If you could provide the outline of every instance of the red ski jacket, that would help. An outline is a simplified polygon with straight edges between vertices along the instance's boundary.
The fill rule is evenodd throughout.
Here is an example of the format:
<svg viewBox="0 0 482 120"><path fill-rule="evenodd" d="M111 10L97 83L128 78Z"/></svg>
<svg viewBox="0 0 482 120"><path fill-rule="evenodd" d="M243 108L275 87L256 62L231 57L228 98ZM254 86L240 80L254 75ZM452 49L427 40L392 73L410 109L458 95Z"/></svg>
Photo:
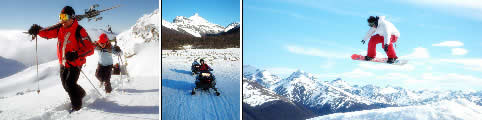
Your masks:
<svg viewBox="0 0 482 120"><path fill-rule="evenodd" d="M53 38L58 38L57 47L57 54L59 61L59 63L67 68L69 68L71 65L76 67L81 66L86 63L86 57L91 55L95 52L93 51L95 47L92 42L85 29L78 25L78 21L74 19L73 25L68 28L64 28L60 26L58 27L42 30L40 30L38 35L41 37L48 39ZM65 58L65 53L69 52L73 52L76 51L79 57L76 60L72 61L67 61Z"/></svg>
<svg viewBox="0 0 482 120"><path fill-rule="evenodd" d="M206 64L203 64L201 65L199 70L202 71L207 71L211 68Z"/></svg>

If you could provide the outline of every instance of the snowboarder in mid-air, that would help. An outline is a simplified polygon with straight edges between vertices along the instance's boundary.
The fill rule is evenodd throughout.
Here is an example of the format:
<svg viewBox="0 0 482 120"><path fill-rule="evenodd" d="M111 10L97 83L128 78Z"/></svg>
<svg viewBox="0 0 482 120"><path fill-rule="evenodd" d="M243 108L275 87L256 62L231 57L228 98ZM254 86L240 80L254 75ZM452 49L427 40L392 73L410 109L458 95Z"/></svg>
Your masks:
<svg viewBox="0 0 482 120"><path fill-rule="evenodd" d="M121 50L119 46L112 46L112 45L109 41L109 40L108 36L104 33L99 36L99 40L96 42L96 46L95 50L99 55L98 67L97 67L95 75L96 77L105 88L106 93L110 93L112 90L111 84L110 82L111 74L113 66L113 61L112 54L117 54L118 56L121 52Z"/></svg>
<svg viewBox="0 0 482 120"><path fill-rule="evenodd" d="M75 16L75 12L73 8L69 6L65 6L62 10L59 16L60 24L44 29L40 26L36 24L32 25L28 32L31 35L35 36L39 35L41 37L48 39L54 38L58 38L57 47L57 55L59 60L60 66L60 76L63 87L68 94L70 98L72 106L72 111L77 111L81 109L82 105L82 99L86 94L83 88L77 84L78 79L82 68L82 65L86 63L86 57L92 55L94 52L94 46L90 38L85 29L78 24L78 20L73 16Z"/></svg>
<svg viewBox="0 0 482 120"><path fill-rule="evenodd" d="M388 57L389 58L385 61L390 64L391 64L395 62L398 58L395 52L393 45L398 39L400 35L400 34L396 27L390 22L385 19L385 16L370 16L367 21L370 28L365 37L361 41L364 45L365 41L365 40L369 40L368 45L367 57L366 55L364 59L364 60L369 61L375 58L376 56L376 46L379 42L384 44L382 46Z"/></svg>

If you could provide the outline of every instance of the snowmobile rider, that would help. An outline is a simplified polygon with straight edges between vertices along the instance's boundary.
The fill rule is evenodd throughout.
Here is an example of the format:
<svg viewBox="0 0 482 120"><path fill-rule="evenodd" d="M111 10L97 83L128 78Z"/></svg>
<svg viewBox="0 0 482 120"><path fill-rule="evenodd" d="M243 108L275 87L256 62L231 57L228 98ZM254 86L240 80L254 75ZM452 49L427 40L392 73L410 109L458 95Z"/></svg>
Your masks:
<svg viewBox="0 0 482 120"><path fill-rule="evenodd" d="M390 22L386 20L385 21L385 16L370 16L367 20L370 27L370 28L366 35L362 40L361 42L365 45L365 40L369 39L368 46L367 56L365 56L365 60L369 61L376 57L376 44L380 43L384 43L383 46L382 46L388 57L387 63L393 64L392 63L398 58L396 55L393 45L397 40L399 38L400 34L396 27Z"/></svg>
<svg viewBox="0 0 482 120"><path fill-rule="evenodd" d="M106 93L110 93L112 90L111 84L110 82L111 74L113 66L113 62L112 53L119 55L120 55L121 50L119 46L112 46L107 35L103 33L99 36L99 40L95 43L96 47L95 49L96 51L99 55L98 67L97 67L95 75L98 80L100 81L101 85L104 85Z"/></svg>
<svg viewBox="0 0 482 120"><path fill-rule="evenodd" d="M200 66L199 70L202 71L211 71L214 69L212 69L205 63L204 59L200 59L201 66Z"/></svg>
<svg viewBox="0 0 482 120"><path fill-rule="evenodd" d="M94 52L94 46L90 38L85 29L82 28L78 23L77 19L75 19L75 12L73 8L69 6L65 6L61 11L59 16L60 20L60 24L44 29L40 26L34 23L29 30L28 33L35 36L38 35L43 38L49 39L54 38L58 38L57 47L57 54L60 65L60 76L63 87L68 94L70 98L72 106L72 111L77 111L81 109L82 105L82 99L86 93L82 87L77 84L78 79L82 68L82 65L86 63L86 57L92 55Z"/></svg>

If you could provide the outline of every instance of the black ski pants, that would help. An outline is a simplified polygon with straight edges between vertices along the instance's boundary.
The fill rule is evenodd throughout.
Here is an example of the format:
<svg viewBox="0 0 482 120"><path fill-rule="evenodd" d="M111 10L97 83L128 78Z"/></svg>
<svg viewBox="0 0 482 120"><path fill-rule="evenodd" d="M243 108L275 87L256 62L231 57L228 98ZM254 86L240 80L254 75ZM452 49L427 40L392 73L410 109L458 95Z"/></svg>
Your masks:
<svg viewBox="0 0 482 120"><path fill-rule="evenodd" d="M101 83L104 82L105 90L108 94L109 93L112 91L111 83L110 82L112 69L113 67L113 65L101 66L103 65L98 64L98 66L96 70L96 74L95 75L96 77Z"/></svg>
<svg viewBox="0 0 482 120"><path fill-rule="evenodd" d="M77 83L80 73L81 67L71 67L67 68L63 66L61 66L60 69L60 76L64 90L68 93L69 96L71 101L72 107L75 110L79 110L82 106L82 99L85 95L86 93L84 89L79 85Z"/></svg>

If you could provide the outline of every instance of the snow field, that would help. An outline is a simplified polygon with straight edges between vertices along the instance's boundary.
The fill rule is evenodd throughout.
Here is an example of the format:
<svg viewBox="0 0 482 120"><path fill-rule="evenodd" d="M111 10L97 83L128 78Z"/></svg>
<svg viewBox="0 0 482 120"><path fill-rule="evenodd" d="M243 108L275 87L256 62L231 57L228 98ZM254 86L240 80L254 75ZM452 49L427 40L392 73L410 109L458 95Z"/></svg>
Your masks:
<svg viewBox="0 0 482 120"><path fill-rule="evenodd" d="M218 49L214 50L206 49L194 49L173 51L171 50L162 50L162 104L163 114L162 119L198 119L221 120L235 120L240 118L240 59L240 48L233 48L231 49ZM216 97L212 89L208 92L198 90L196 94L191 96L191 91L194 87L195 77L191 75L191 64L195 59L204 58L207 64L212 68L217 82L216 86L221 94L222 95Z"/></svg>

